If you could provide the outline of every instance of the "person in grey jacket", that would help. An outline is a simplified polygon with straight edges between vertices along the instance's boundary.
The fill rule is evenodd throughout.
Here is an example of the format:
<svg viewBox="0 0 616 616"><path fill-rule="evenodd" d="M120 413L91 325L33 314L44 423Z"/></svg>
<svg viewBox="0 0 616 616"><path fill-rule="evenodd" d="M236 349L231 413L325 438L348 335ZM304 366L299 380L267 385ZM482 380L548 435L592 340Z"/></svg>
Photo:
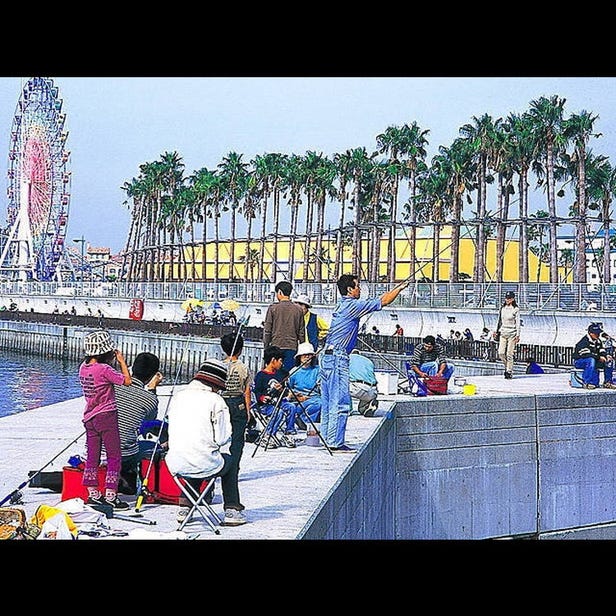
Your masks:
<svg viewBox="0 0 616 616"><path fill-rule="evenodd" d="M168 451L165 460L171 473L180 475L198 491L204 479L214 477L221 477L225 516L224 525L231 526L243 524L247 521L243 511L244 507L241 503L229 501L230 495L238 495L237 482L237 475L229 472L234 466L234 462L229 452L232 434L229 408L219 392L226 388L227 368L225 363L215 359L211 359L203 363L191 381L184 387L174 392L169 403L168 412ZM189 510L187 500L181 499L178 521L183 521Z"/></svg>

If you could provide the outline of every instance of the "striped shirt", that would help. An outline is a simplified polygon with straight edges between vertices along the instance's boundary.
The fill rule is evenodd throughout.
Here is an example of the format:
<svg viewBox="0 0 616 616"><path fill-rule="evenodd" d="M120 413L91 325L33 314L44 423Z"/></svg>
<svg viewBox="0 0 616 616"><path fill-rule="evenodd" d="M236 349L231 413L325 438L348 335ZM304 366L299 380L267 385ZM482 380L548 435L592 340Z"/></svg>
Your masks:
<svg viewBox="0 0 616 616"><path fill-rule="evenodd" d="M438 361L439 365L448 361L442 345L436 342L433 348L429 350L426 349L423 343L420 343L415 346L411 362L413 365L418 367L427 362Z"/></svg>
<svg viewBox="0 0 616 616"><path fill-rule="evenodd" d="M144 384L133 376L131 386L114 386L115 390L122 457L130 456L139 453L137 438L142 421L156 419L158 414L158 397L153 391L149 391L144 388Z"/></svg>

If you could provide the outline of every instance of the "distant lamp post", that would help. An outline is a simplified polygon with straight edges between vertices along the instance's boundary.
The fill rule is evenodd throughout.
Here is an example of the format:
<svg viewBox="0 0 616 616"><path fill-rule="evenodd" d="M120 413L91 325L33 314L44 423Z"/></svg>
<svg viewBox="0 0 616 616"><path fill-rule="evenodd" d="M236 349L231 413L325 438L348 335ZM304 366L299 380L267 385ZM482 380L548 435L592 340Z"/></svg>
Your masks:
<svg viewBox="0 0 616 616"><path fill-rule="evenodd" d="M84 266L84 259L85 241L86 241L83 235L82 234L81 238L73 239L72 241L76 243L80 243L81 245L81 279L80 277L81 283L81 288L83 289Z"/></svg>

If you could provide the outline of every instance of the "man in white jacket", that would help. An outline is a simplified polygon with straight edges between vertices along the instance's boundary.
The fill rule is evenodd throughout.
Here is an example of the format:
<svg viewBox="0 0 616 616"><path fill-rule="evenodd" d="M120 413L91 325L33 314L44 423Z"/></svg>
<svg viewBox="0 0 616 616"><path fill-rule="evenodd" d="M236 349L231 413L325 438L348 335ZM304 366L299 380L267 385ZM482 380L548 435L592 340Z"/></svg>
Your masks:
<svg viewBox="0 0 616 616"><path fill-rule="evenodd" d="M170 471L175 474L179 474L198 490L204 478L219 476L221 479L225 516L224 525L234 526L246 523L246 518L243 513L244 506L240 503L230 501L237 499L238 491L237 478L227 472L232 464L229 448L231 440L231 422L228 406L218 392L226 388L227 370L226 364L216 359L210 359L200 366L199 370L185 387L174 392L171 398L168 409L168 441L169 447L165 460ZM181 507L178 514L178 521L183 521L189 510L185 502L180 502Z"/></svg>

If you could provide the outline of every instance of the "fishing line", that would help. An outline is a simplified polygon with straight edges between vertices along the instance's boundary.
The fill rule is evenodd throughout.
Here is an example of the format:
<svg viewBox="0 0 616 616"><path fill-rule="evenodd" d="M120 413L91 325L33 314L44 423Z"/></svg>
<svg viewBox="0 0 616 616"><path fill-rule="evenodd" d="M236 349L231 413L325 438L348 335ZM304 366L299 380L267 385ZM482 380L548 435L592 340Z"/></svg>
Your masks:
<svg viewBox="0 0 616 616"><path fill-rule="evenodd" d="M0 506L4 505L9 499L13 505L21 502L21 490L25 487L48 466L70 447L74 443L87 433L84 430L56 455L37 471L25 481L20 484L16 489L6 496L0 502Z"/></svg>
<svg viewBox="0 0 616 616"><path fill-rule="evenodd" d="M139 513L145 497L148 493L147 488L149 482L150 474L154 461L155 456L159 447L163 428L167 415L169 406L182 369L183 364L185 360L185 355L191 338L187 337L177 369L175 377L167 401L164 413L162 418L158 435L155 441L148 465L145 477L142 482L140 492L134 508L135 513Z"/></svg>

